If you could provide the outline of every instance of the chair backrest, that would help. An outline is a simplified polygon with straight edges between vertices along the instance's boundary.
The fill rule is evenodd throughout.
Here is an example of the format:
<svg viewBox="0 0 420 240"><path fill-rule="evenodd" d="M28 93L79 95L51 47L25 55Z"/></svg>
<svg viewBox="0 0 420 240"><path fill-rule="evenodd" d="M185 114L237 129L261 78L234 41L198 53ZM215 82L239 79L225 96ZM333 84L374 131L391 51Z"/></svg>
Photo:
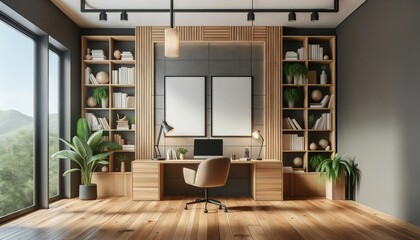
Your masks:
<svg viewBox="0 0 420 240"><path fill-rule="evenodd" d="M224 186L227 180L229 174L230 164L230 158L212 158L205 160L198 165L195 181L195 185L201 187L217 187Z"/></svg>

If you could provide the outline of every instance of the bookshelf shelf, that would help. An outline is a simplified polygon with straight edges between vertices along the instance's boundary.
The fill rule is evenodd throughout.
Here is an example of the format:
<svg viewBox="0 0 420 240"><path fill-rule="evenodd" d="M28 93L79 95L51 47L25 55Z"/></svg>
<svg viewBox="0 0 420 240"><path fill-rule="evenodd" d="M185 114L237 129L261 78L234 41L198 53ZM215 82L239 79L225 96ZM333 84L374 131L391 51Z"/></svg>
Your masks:
<svg viewBox="0 0 420 240"><path fill-rule="evenodd" d="M288 174L287 181L296 182L300 181L304 178L308 181L312 181L317 174L310 166L309 161L312 156L319 154L326 157L332 157L336 150L335 111L336 62L335 61L335 36L282 36L282 72L286 64L297 63L304 65L308 70L308 80L302 84L287 84L285 73L282 74L280 91L290 88L298 88L299 92L299 100L295 104L296 108L287 108L287 103L284 98L281 103L283 107L281 112L282 124L282 134L281 153L284 166L296 168L300 168L299 172L297 171L286 171L283 173ZM294 196L294 192L303 192L299 189L303 187L295 184L290 191L285 189L285 197L300 197L299 195ZM331 150L327 151L321 149L318 142L322 139L327 140ZM290 123L289 119L294 120L302 127L302 130L290 129ZM321 99L312 99L312 92L318 89L321 94ZM301 166L294 166L293 159L300 158L304 161ZM296 52L298 60L285 60L286 56L293 57L290 52ZM319 150L310 150L311 143L316 143ZM309 106L320 103L323 108L311 108ZM307 126L314 126L317 120L318 122L317 128L323 129L312 129ZM326 75L327 82L321 80L321 74ZM306 192L304 197L310 197L312 193ZM302 137L304 141L303 146L303 150L289 150L291 149L302 149ZM328 55L329 60L323 60L324 55ZM315 191L322 192L323 188Z"/></svg>
<svg viewBox="0 0 420 240"><path fill-rule="evenodd" d="M117 125L124 127L128 125L130 120L136 116L136 108L117 108L113 106L131 106L135 102L134 98L136 94L137 81L135 74L136 60L123 60L117 59L114 55L115 50L122 52L131 52L134 58L136 45L135 36L82 36L81 41L82 70L81 74L82 88L82 116L88 119L93 119L90 124L103 129L109 139L114 141L121 145L135 145L135 141L137 132L135 129L116 129ZM92 96L92 90L98 87L105 87L108 91L108 108L101 108L101 103L98 103L97 107L89 107L87 104L87 99ZM114 152L109 158L109 174L112 174L120 168L120 158L125 156L129 161L134 160L136 151L132 150L119 150ZM99 72L104 72L108 74L109 82L105 84L94 84L90 72L95 78ZM96 50L95 54L99 53L105 60L86 60L87 48L91 50ZM124 121L116 122L124 116L127 116ZM128 161L125 166L130 165Z"/></svg>

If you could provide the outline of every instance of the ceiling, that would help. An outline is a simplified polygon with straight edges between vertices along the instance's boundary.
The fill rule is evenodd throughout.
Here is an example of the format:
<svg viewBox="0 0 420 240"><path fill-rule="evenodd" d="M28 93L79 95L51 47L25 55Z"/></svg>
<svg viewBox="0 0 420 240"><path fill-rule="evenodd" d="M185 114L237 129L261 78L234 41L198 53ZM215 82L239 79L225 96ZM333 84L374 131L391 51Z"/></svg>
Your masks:
<svg viewBox="0 0 420 240"><path fill-rule="evenodd" d="M81 13L80 5L80 0L50 0L78 25L83 28L133 28L136 26L170 26L170 13L128 13L128 21L124 22L120 20L120 13L108 13L108 21L104 22L99 22L99 13ZM256 13L254 26L282 26L312 28L335 28L362 4L366 0L339 0L339 12L335 13L319 13L319 21L315 22L310 22L310 13L297 13L297 22L288 22L288 13ZM250 26L252 23L247 21L246 13L175 13L175 26ZM170 0L102 0L85 0L90 5L85 8L108 9L170 9ZM252 0L174 0L174 9L251 9ZM254 9L305 9L311 8L333 9L333 0L254 0Z"/></svg>

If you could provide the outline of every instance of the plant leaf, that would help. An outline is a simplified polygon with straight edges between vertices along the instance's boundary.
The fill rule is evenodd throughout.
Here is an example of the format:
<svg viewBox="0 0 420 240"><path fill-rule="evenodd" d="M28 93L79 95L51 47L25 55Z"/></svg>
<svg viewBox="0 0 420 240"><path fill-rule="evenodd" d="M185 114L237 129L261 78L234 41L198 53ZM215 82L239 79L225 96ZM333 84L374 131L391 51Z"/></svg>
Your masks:
<svg viewBox="0 0 420 240"><path fill-rule="evenodd" d="M112 153L110 152L103 152L105 153L100 153L95 155L88 158L87 164L90 165L96 161L105 159Z"/></svg>
<svg viewBox="0 0 420 240"><path fill-rule="evenodd" d="M70 150L62 150L60 151L55 153L50 156L54 159L61 158L67 158L75 162L76 163L83 169L83 165L84 163L83 159L80 155L80 154L74 151Z"/></svg>
<svg viewBox="0 0 420 240"><path fill-rule="evenodd" d="M79 118L79 120L77 122L77 136L86 141L88 140L91 134L87 120L84 118Z"/></svg>
<svg viewBox="0 0 420 240"><path fill-rule="evenodd" d="M112 141L104 141L100 143L98 147L98 151L102 151L104 148L108 148L112 150L121 150L122 148L121 146L116 143Z"/></svg>
<svg viewBox="0 0 420 240"><path fill-rule="evenodd" d="M70 174L72 172L79 171L81 170L77 168L73 168L73 169L68 170L63 173L63 176L66 176Z"/></svg>
<svg viewBox="0 0 420 240"><path fill-rule="evenodd" d="M87 141L87 143L93 151L94 152L96 153L98 151L98 147L102 140L103 133L103 129L92 134Z"/></svg>
<svg viewBox="0 0 420 240"><path fill-rule="evenodd" d="M82 157L86 159L92 156L92 150L88 144L82 139L76 136L74 137L73 138L73 144L76 148L76 150Z"/></svg>

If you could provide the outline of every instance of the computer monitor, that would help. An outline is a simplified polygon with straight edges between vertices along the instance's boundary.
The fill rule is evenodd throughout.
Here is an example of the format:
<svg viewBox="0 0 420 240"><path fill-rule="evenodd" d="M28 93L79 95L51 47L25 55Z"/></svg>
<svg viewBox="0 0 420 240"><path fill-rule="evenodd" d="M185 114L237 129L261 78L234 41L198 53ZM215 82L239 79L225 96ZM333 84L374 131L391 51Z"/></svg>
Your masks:
<svg viewBox="0 0 420 240"><path fill-rule="evenodd" d="M221 139L195 139L194 142L194 158L197 159L204 159L214 157L223 157L223 140Z"/></svg>

